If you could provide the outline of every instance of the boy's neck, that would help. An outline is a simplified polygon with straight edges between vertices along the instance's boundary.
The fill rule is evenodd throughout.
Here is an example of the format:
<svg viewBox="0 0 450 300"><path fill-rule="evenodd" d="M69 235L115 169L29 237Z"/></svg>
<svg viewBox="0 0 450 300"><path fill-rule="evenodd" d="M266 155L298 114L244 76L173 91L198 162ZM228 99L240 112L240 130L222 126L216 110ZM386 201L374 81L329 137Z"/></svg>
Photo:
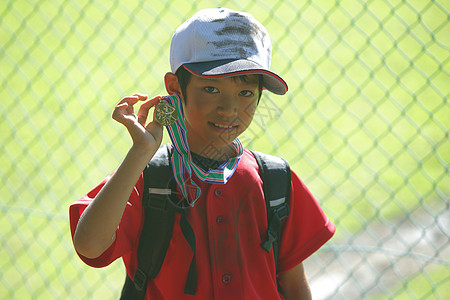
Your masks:
<svg viewBox="0 0 450 300"><path fill-rule="evenodd" d="M196 148L190 148L191 152L203 157L219 161L225 161L233 157L237 156L236 147L232 144L230 144L223 147L219 148L213 145L209 145L205 147L201 148L200 147Z"/></svg>

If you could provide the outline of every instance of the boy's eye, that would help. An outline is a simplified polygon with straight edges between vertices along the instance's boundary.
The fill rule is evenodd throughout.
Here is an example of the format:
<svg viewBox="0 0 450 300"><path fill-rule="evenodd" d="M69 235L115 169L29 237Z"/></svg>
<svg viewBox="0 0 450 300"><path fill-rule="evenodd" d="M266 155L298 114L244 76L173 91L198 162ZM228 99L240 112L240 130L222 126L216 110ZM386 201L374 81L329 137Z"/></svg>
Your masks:
<svg viewBox="0 0 450 300"><path fill-rule="evenodd" d="M217 93L218 91L218 89L217 88L208 86L209 87L205 87L204 90L208 93Z"/></svg>
<svg viewBox="0 0 450 300"><path fill-rule="evenodd" d="M243 90L245 91L241 91L239 94L240 96L249 97L253 96L254 93L252 91L248 90Z"/></svg>

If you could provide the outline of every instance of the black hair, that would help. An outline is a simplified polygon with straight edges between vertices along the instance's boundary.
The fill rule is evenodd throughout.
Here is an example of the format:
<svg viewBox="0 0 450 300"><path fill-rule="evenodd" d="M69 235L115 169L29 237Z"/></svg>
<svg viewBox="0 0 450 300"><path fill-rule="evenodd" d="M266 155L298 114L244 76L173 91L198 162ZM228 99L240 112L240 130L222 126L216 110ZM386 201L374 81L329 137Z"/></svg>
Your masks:
<svg viewBox="0 0 450 300"><path fill-rule="evenodd" d="M182 93L183 99L186 99L186 91L187 85L189 82L191 78L192 74L188 71L182 66L181 66L175 73L178 79L178 82Z"/></svg>
<svg viewBox="0 0 450 300"><path fill-rule="evenodd" d="M180 87L182 93L183 99L186 99L186 89L189 82L192 76L192 74L182 66L176 71L175 75L177 76ZM258 75L259 87L258 104L262 95L263 85L263 77L262 75ZM236 76L231 78L239 78L241 81L246 82L248 77L246 76L248 75L239 75L241 76Z"/></svg>

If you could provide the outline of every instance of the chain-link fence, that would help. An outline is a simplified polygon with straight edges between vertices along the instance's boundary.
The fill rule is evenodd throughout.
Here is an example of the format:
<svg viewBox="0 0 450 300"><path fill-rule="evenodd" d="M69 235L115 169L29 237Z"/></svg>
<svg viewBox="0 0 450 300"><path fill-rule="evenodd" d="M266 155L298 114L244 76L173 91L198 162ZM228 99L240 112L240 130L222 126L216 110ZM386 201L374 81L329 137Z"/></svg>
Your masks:
<svg viewBox="0 0 450 300"><path fill-rule="evenodd" d="M99 270L86 267L76 256L71 243L68 221L68 206L116 168L131 144L124 128L109 117L115 104L124 95L141 92L151 95L164 94L162 76L169 70L168 51L171 35L176 27L200 8L222 6L250 12L267 27L274 44L273 69L287 80L291 88L287 96L264 95L252 126L242 139L247 147L285 157L318 199L337 227L336 236L305 263L315 299L450 299L450 215L449 211L450 109L448 101L450 89L450 2L445 0L378 0L308 1L304 0L168 1L117 0L45 1L6 0L0 2L0 84L1 194L0 299L117 299L124 279L124 270L120 261Z"/></svg>

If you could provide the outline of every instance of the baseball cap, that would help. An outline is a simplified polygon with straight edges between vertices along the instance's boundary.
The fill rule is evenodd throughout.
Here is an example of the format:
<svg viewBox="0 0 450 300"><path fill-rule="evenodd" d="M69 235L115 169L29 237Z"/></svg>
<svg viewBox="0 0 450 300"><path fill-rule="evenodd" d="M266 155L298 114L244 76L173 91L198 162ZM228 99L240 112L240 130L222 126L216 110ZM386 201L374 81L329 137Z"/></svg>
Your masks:
<svg viewBox="0 0 450 300"><path fill-rule="evenodd" d="M278 75L270 70L271 55L272 49L270 37L266 29L250 14L225 8L211 8L201 10L177 28L172 38L170 53L171 70L174 74L182 66L195 75L202 77L216 78L252 74L261 74L263 78L263 87L276 94L282 95L286 93L288 89L286 82Z"/></svg>

